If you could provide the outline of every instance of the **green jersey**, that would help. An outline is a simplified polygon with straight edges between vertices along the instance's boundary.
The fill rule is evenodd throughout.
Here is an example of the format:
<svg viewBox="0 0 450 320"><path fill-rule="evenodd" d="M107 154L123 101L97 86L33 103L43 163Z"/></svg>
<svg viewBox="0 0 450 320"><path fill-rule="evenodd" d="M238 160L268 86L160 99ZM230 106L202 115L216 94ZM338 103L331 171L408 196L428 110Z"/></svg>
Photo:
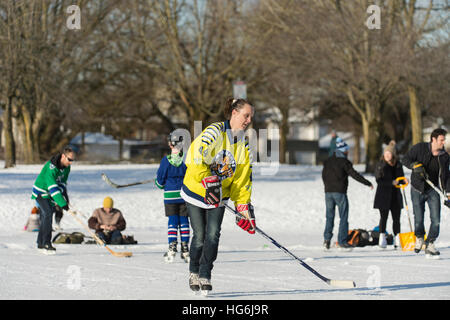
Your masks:
<svg viewBox="0 0 450 320"><path fill-rule="evenodd" d="M58 206L63 207L67 205L67 201L63 195L66 191L66 185L70 171L70 166L61 168L60 169L56 160L60 160L56 157L51 160L47 161L42 169L35 182L33 186L31 199L35 199L39 196L46 199L50 199L54 201Z"/></svg>

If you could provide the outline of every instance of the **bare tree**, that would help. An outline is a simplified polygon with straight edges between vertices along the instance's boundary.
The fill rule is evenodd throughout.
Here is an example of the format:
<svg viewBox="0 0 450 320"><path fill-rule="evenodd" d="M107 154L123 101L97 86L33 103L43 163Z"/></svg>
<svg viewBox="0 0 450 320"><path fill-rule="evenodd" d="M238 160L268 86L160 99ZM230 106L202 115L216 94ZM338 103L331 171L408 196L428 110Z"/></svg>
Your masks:
<svg viewBox="0 0 450 320"><path fill-rule="evenodd" d="M63 119L77 110L81 102L77 94L77 85L90 77L95 66L101 63L101 52L107 48L108 39L114 36L114 27L107 29L103 23L118 1L113 0L91 1L71 1L27 0L3 1L0 6L0 52L2 66L8 76L2 78L2 97L17 110L18 127L25 139L19 143L26 163L38 162L40 158L41 134L43 130L51 132L47 127L61 128L64 123ZM82 11L81 30L71 30L67 25L68 14L66 9L76 3ZM60 142L52 141L53 149L58 149L60 145L68 142L70 134ZM83 117L69 117L69 122L86 121ZM13 164L12 155L7 153L7 165ZM60 119L54 122L48 122L56 112ZM6 118L10 113L5 113Z"/></svg>
<svg viewBox="0 0 450 320"><path fill-rule="evenodd" d="M243 36L244 21L240 19L243 11L243 1L234 0L218 1L183 1L165 0L153 1L133 0L131 5L134 11L133 32L140 49L134 57L135 61L145 66L150 70L157 70L163 80L161 84L170 92L175 102L187 116L192 131L195 119L206 122L220 118L222 106L227 97L232 96L232 83L239 77L245 79L248 57L246 52L247 46L246 40Z"/></svg>

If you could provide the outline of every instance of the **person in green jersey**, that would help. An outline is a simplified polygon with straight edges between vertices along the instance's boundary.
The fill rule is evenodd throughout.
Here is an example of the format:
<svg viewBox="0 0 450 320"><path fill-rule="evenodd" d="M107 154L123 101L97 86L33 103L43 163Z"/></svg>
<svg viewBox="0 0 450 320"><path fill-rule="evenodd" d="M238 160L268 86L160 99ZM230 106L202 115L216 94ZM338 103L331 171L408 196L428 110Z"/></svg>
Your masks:
<svg viewBox="0 0 450 320"><path fill-rule="evenodd" d="M54 254L56 251L51 243L52 231L52 220L56 205L67 211L69 208L69 199L67 193L67 182L70 171L71 165L75 159L75 151L70 147L65 147L62 151L53 156L50 160L46 162L34 183L32 190L32 194L31 198L37 202L41 210L40 219L40 227L37 239L37 244L38 248L47 254Z"/></svg>

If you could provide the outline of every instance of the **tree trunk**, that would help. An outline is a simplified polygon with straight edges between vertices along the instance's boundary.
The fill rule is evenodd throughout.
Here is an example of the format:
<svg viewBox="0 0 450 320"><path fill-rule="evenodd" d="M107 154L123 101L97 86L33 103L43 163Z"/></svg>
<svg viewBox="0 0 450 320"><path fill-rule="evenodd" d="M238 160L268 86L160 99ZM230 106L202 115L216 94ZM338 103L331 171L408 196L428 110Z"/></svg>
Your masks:
<svg viewBox="0 0 450 320"><path fill-rule="evenodd" d="M24 105L20 106L22 116L23 126L21 126L23 130L23 136L25 137L24 146L24 160L25 164L29 164L33 163L33 155L34 153L33 148L32 125L32 121L30 113Z"/></svg>
<svg viewBox="0 0 450 320"><path fill-rule="evenodd" d="M5 137L5 168L14 167L16 163L16 159L15 144L12 127L12 98L10 97L5 107L5 111L3 115L3 121Z"/></svg>
<svg viewBox="0 0 450 320"><path fill-rule="evenodd" d="M353 163L356 164L360 163L361 161L360 156L361 152L360 139L361 136L359 131L358 129L354 129L354 135L353 133L355 146L354 148Z"/></svg>
<svg viewBox="0 0 450 320"><path fill-rule="evenodd" d="M382 137L381 130L382 132L381 124L378 120L373 119L368 122L368 128L369 134L368 139L368 143L366 146L367 150L366 151L366 166L365 173L374 173L376 164L377 163L381 153L382 152L381 147L382 142L381 141L381 135Z"/></svg>
<svg viewBox="0 0 450 320"><path fill-rule="evenodd" d="M417 89L413 86L409 84L408 89L410 109L411 124L412 138L412 144L414 145L418 143L423 141L422 126L422 120L421 109L418 100L417 93Z"/></svg>
<svg viewBox="0 0 450 320"><path fill-rule="evenodd" d="M280 111L282 111L282 119L280 129L279 140L280 138L279 147L279 162L282 163L286 163L287 140L287 136L289 133L289 124L288 120L289 114L289 110L284 108Z"/></svg>

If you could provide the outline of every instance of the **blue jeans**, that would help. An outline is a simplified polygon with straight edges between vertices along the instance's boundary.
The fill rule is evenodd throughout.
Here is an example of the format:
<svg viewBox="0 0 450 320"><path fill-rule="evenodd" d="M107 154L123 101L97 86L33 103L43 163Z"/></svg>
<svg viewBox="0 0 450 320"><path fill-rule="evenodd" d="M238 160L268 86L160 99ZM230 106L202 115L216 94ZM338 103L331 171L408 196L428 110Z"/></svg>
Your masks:
<svg viewBox="0 0 450 320"><path fill-rule="evenodd" d="M121 244L122 242L122 235L120 231L119 230L115 230L111 232L105 232L107 233L100 231L101 232L97 232L98 237L102 239L106 244Z"/></svg>
<svg viewBox="0 0 450 320"><path fill-rule="evenodd" d="M413 207L414 219L415 233L416 237L424 237L425 233L424 222L425 206L425 202L428 202L428 207L430 211L430 220L431 222L428 235L427 236L427 242L434 242L439 235L440 227L440 220L441 202L440 195L433 189L431 189L422 194L411 187L411 196Z"/></svg>
<svg viewBox="0 0 450 320"><path fill-rule="evenodd" d="M38 235L37 239L37 243L38 247L51 244L52 230L52 221L54 209L49 199L45 199L40 196L39 195L36 199L37 202L41 211L40 216L40 226Z"/></svg>
<svg viewBox="0 0 450 320"><path fill-rule="evenodd" d="M325 193L326 209L326 224L324 234L324 240L331 240L333 233L334 222L335 214L335 207L337 206L339 211L340 223L339 222L338 241L339 244L347 243L348 233L348 214L349 208L347 195L345 193L327 192Z"/></svg>
<svg viewBox="0 0 450 320"><path fill-rule="evenodd" d="M190 250L190 263L189 270L193 273L198 273L200 278L211 279L211 271L213 268L213 263L217 257L221 226L223 219L225 208L221 207L212 209L204 209L188 203L186 203L192 229L193 233Z"/></svg>

